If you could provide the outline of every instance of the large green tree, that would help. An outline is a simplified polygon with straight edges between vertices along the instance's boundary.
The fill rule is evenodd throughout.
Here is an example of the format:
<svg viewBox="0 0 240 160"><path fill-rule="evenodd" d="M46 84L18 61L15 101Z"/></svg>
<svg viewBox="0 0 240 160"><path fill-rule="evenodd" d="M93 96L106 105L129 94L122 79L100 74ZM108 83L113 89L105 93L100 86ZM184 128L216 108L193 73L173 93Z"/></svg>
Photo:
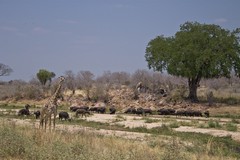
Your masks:
<svg viewBox="0 0 240 160"><path fill-rule="evenodd" d="M52 78L56 77L55 76L55 73L54 72L50 72L50 71L44 69L40 69L38 73L37 72L37 77L41 84L44 85L45 85L47 81L49 81L51 85Z"/></svg>
<svg viewBox="0 0 240 160"><path fill-rule="evenodd" d="M198 100L197 93L197 89L202 78L208 79L213 78L225 77L229 78L233 71L239 78L240 72L240 36L239 38L240 28L231 31L224 29L217 25L213 24L201 24L197 22L186 22L180 26L180 31L176 32L175 36L169 37L159 36L149 42L147 46L146 51L145 57L149 68L161 72L165 71L172 75L184 77L188 79L189 91L188 98L195 102L199 101Z"/></svg>

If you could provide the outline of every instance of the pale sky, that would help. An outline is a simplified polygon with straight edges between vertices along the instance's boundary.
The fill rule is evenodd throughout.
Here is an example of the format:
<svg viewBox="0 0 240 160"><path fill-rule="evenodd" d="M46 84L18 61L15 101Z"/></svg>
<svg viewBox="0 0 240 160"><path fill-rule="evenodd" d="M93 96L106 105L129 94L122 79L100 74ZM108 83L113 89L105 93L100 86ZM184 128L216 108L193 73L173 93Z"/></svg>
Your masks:
<svg viewBox="0 0 240 160"><path fill-rule="evenodd" d="M9 76L0 77L0 81L19 79L28 81L33 78L40 69L46 69L56 74L56 76L64 75L65 71L72 70L75 74L80 71L90 71L96 75L102 75L103 71L119 72L123 71L132 73L139 69L148 69L144 56L146 47L149 41L159 35L172 36L179 30L179 26L187 21L196 21L200 23L216 24L231 31L236 28L240 27L240 0L0 0L0 62L11 67L15 71Z"/></svg>

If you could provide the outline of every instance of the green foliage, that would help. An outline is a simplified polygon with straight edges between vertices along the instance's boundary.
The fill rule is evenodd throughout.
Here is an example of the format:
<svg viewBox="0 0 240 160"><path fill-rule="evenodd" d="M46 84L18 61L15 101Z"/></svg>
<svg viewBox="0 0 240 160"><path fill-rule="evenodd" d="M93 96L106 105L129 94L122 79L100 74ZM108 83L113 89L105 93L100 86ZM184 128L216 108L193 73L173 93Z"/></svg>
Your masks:
<svg viewBox="0 0 240 160"><path fill-rule="evenodd" d="M160 36L150 41L147 47L145 57L148 63L149 67L159 71L167 70L170 74L189 78L199 76L206 78L212 78L224 76L225 77L229 77L232 68L236 69L236 71L240 71L239 45L237 42L238 38L237 33L226 30L221 28L220 26L214 25L187 22L180 26L180 31L176 32L175 37L170 37L166 38L162 36ZM240 72L235 72L238 74Z"/></svg>
<svg viewBox="0 0 240 160"><path fill-rule="evenodd" d="M180 30L173 37L169 37L159 36L149 42L146 51L145 58L148 63L148 67L160 72L166 71L172 75L184 77L188 78L190 93L189 97L196 95L190 95L195 93L201 78L208 78L229 77L233 69L238 77L240 74L240 57L239 30L237 29L232 32L224 29L217 25L211 24L201 24L197 22L187 22L180 26ZM193 93L191 93L191 89L193 89Z"/></svg>
<svg viewBox="0 0 240 160"><path fill-rule="evenodd" d="M53 72L48 71L44 69L40 69L38 73L37 72L37 77L41 84L44 85L45 85L48 80L51 82L51 79L55 77L55 73Z"/></svg>
<svg viewBox="0 0 240 160"><path fill-rule="evenodd" d="M169 125L170 128L178 128L180 126L177 121L173 121L175 122L171 122Z"/></svg>
<svg viewBox="0 0 240 160"><path fill-rule="evenodd" d="M145 120L145 123L156 123L160 121L159 119L156 119L145 117L141 119Z"/></svg>
<svg viewBox="0 0 240 160"><path fill-rule="evenodd" d="M229 131L237 131L237 127L238 128L236 124L234 124L231 122L227 122L226 125L226 129Z"/></svg>
<svg viewBox="0 0 240 160"><path fill-rule="evenodd" d="M211 128L222 128L222 127L218 121L210 119L208 122L208 127Z"/></svg>

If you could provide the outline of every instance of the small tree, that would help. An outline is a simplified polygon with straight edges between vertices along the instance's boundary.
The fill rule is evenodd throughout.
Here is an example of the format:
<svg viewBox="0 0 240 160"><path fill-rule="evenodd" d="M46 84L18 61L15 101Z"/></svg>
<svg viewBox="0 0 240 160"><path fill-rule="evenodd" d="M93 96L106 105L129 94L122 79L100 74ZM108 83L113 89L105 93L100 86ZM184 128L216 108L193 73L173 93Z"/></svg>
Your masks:
<svg viewBox="0 0 240 160"><path fill-rule="evenodd" d="M0 76L6 76L10 75L11 72L13 72L12 68L11 68L8 66L4 64L0 63Z"/></svg>
<svg viewBox="0 0 240 160"><path fill-rule="evenodd" d="M201 24L197 22L187 22L180 26L180 30L173 37L169 37L159 36L149 42L146 51L145 58L148 63L148 67L160 72L166 71L170 74L175 76L184 77L188 79L189 92L188 98L195 102L199 101L198 100L197 95L197 89L202 78L208 79L213 78L225 77L229 78L232 71L235 71L236 76L240 77L240 43L239 45L240 36L239 38L240 29L237 29L231 32L220 27L220 26L212 24L211 25L205 24Z"/></svg>
<svg viewBox="0 0 240 160"><path fill-rule="evenodd" d="M56 77L55 76L55 73L53 72L48 71L44 69L40 69L38 73L37 72L37 77L41 84L44 85L45 85L47 81L51 81L50 82L51 85L52 78Z"/></svg>

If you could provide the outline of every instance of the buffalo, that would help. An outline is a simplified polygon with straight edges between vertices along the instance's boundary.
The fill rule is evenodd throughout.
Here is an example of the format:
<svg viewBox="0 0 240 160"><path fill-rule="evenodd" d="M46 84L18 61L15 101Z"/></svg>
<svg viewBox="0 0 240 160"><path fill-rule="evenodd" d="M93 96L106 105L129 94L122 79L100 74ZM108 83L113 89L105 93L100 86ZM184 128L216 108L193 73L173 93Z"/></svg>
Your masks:
<svg viewBox="0 0 240 160"><path fill-rule="evenodd" d="M129 114L136 114L136 109L132 107L128 108L124 113Z"/></svg>
<svg viewBox="0 0 240 160"><path fill-rule="evenodd" d="M71 106L70 109L72 112L76 112L77 109L85 109L87 112L89 109L89 107L87 106Z"/></svg>
<svg viewBox="0 0 240 160"><path fill-rule="evenodd" d="M69 114L66 112L60 112L59 115L59 120L64 120L62 119L69 120L70 120Z"/></svg>
<svg viewBox="0 0 240 160"><path fill-rule="evenodd" d="M80 109L76 110L76 116L77 118L79 114L81 114L83 118L84 115L86 118L86 114L90 115L90 112L85 110L86 109Z"/></svg>
<svg viewBox="0 0 240 160"><path fill-rule="evenodd" d="M24 115L28 116L29 114L30 116L30 112L29 109L30 105L26 104L24 109L19 110L18 113L19 116Z"/></svg>
<svg viewBox="0 0 240 160"><path fill-rule="evenodd" d="M110 114L115 114L116 110L116 108L112 106L112 107L109 108Z"/></svg>
<svg viewBox="0 0 240 160"><path fill-rule="evenodd" d="M34 112L34 114L37 120L40 116L40 111L38 110Z"/></svg>

